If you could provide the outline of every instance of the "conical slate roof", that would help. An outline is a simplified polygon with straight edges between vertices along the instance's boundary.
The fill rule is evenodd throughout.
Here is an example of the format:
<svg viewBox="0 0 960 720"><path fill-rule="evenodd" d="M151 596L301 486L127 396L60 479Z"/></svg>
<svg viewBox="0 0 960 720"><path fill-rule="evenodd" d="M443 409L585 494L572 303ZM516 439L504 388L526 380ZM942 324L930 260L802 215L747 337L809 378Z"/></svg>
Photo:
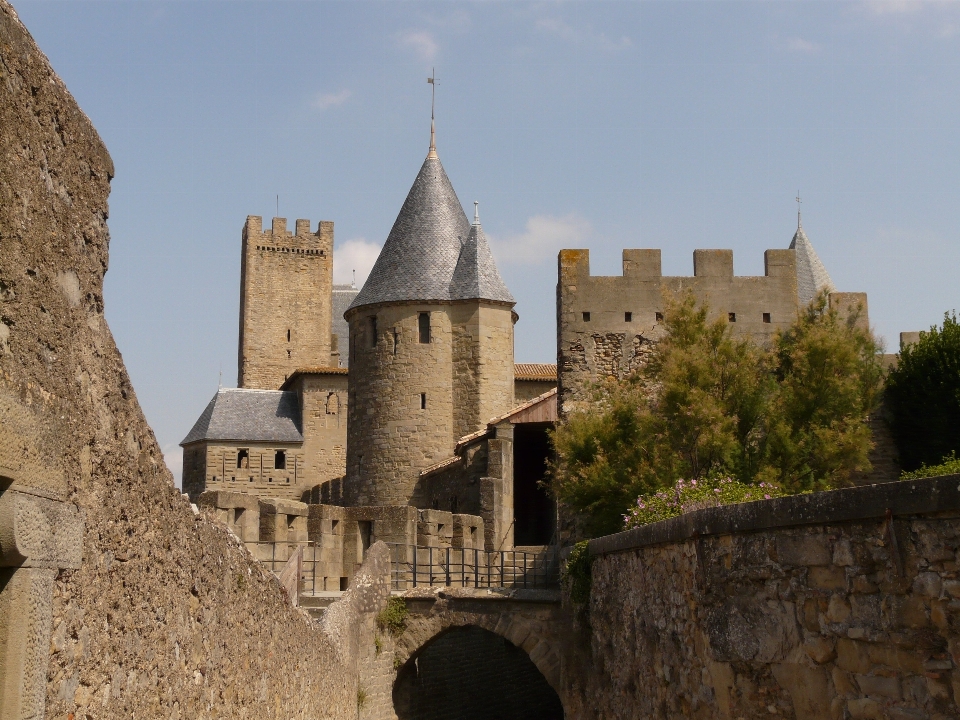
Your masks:
<svg viewBox="0 0 960 720"><path fill-rule="evenodd" d="M462 244L470 232L469 222L439 159L431 151L421 168L368 278L349 308L385 302L416 300L450 300L450 280L456 267Z"/></svg>
<svg viewBox="0 0 960 720"><path fill-rule="evenodd" d="M809 304L820 291L826 289L828 293L837 290L826 269L803 230L799 224L789 248L796 251L796 259L799 301L801 306Z"/></svg>
<svg viewBox="0 0 960 720"><path fill-rule="evenodd" d="M500 275L480 224L476 222L471 228L468 236L462 247L450 285L450 294L452 300L483 299L511 303L515 302Z"/></svg>

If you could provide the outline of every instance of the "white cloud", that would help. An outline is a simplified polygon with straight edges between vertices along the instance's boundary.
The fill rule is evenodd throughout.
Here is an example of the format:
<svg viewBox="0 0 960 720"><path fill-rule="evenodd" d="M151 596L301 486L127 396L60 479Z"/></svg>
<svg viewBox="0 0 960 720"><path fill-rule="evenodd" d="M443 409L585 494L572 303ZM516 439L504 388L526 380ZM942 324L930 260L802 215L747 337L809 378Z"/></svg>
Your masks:
<svg viewBox="0 0 960 720"><path fill-rule="evenodd" d="M617 40L610 39L604 33L595 31L589 27L574 28L559 18L539 18L535 24L536 30L572 44L591 46L607 52L623 50L633 45L630 38L624 35Z"/></svg>
<svg viewBox="0 0 960 720"><path fill-rule="evenodd" d="M344 104L350 98L352 94L350 90L344 89L337 93L319 93L311 104L316 109L322 111L332 107L337 107Z"/></svg>
<svg viewBox="0 0 960 720"><path fill-rule="evenodd" d="M353 272L356 271L356 281L357 287L362 287L380 252L381 246L361 238L344 241L336 247L334 253L334 282L338 284L347 284L353 281Z"/></svg>
<svg viewBox="0 0 960 720"><path fill-rule="evenodd" d="M592 230L590 223L575 212L562 217L543 215L534 215L527 220L524 232L511 234L501 239L488 236L499 261L514 264L537 264L546 260L555 260L557 251L564 249L583 247Z"/></svg>
<svg viewBox="0 0 960 720"><path fill-rule="evenodd" d="M165 463L170 471L173 475L176 487L181 488L182 484L183 454L183 449L178 445L173 443L162 446L162 451Z"/></svg>
<svg viewBox="0 0 960 720"><path fill-rule="evenodd" d="M813 53L820 50L819 44L798 37L786 39L784 43L785 49L792 52L809 53Z"/></svg>
<svg viewBox="0 0 960 720"><path fill-rule="evenodd" d="M865 4L867 8L876 14L900 14L916 12L921 9L925 3L921 0L865 0Z"/></svg>
<svg viewBox="0 0 960 720"><path fill-rule="evenodd" d="M424 30L412 30L403 32L399 36L399 43L402 47L412 50L421 60L428 61L434 60L439 49L439 45L431 32Z"/></svg>

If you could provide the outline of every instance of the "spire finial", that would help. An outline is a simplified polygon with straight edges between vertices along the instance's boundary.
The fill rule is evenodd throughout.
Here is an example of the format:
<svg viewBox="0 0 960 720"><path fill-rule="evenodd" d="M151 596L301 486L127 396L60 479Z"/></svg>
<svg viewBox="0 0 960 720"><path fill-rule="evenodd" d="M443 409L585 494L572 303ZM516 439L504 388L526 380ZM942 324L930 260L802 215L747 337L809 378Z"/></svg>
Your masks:
<svg viewBox="0 0 960 720"><path fill-rule="evenodd" d="M802 201L800 196L799 189L798 194L795 199L798 204L798 230L802 229L801 216L801 211L800 206Z"/></svg>
<svg viewBox="0 0 960 720"><path fill-rule="evenodd" d="M356 288L356 271L357 270L353 269L352 274L353 279L352 280L352 284L351 282L353 288Z"/></svg>
<svg viewBox="0 0 960 720"><path fill-rule="evenodd" d="M427 158L437 158L435 142L435 124L434 120L435 98L435 88L437 83L435 76L435 68L432 68L432 73L430 77L428 77L427 82L432 85L431 95L431 127L430 146Z"/></svg>
<svg viewBox="0 0 960 720"><path fill-rule="evenodd" d="M474 225L478 226L480 225L479 212L479 201L474 201L475 208Z"/></svg>

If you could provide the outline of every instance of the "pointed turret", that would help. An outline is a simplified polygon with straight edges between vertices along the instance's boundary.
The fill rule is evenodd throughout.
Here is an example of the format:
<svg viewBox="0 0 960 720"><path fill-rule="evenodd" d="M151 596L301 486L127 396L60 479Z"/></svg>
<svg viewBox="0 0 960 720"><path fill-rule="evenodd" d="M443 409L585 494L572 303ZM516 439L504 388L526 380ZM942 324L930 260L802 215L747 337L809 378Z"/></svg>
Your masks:
<svg viewBox="0 0 960 720"><path fill-rule="evenodd" d="M514 304L514 299L500 276L480 223L477 209L474 222L466 239L462 246L450 286L450 296L452 300L486 300Z"/></svg>
<svg viewBox="0 0 960 720"><path fill-rule="evenodd" d="M823 289L833 293L836 289L826 269L803 230L798 213L798 227L789 248L796 252L798 298L801 307L806 307Z"/></svg>
<svg viewBox="0 0 960 720"><path fill-rule="evenodd" d="M462 243L469 233L469 222L436 153L432 140L430 152L413 184L367 280L350 308L379 303L417 300L428 301L433 300L444 301L450 299L450 282L460 254Z"/></svg>

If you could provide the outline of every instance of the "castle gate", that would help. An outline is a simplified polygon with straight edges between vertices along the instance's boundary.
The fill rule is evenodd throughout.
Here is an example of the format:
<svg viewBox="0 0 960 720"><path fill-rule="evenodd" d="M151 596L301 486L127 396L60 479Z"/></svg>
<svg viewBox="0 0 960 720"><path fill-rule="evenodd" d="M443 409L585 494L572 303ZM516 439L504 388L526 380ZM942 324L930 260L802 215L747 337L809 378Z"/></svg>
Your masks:
<svg viewBox="0 0 960 720"><path fill-rule="evenodd" d="M571 623L562 609L559 590L445 588L411 589L403 594L408 612L405 630L395 643L395 654L401 666L393 690L394 707L400 720L426 720L446 712L445 717L468 717L466 707L487 713L484 717L527 718L534 720L558 720L564 716L560 700L561 640L563 629ZM460 702L464 705L453 715L449 714Z"/></svg>

